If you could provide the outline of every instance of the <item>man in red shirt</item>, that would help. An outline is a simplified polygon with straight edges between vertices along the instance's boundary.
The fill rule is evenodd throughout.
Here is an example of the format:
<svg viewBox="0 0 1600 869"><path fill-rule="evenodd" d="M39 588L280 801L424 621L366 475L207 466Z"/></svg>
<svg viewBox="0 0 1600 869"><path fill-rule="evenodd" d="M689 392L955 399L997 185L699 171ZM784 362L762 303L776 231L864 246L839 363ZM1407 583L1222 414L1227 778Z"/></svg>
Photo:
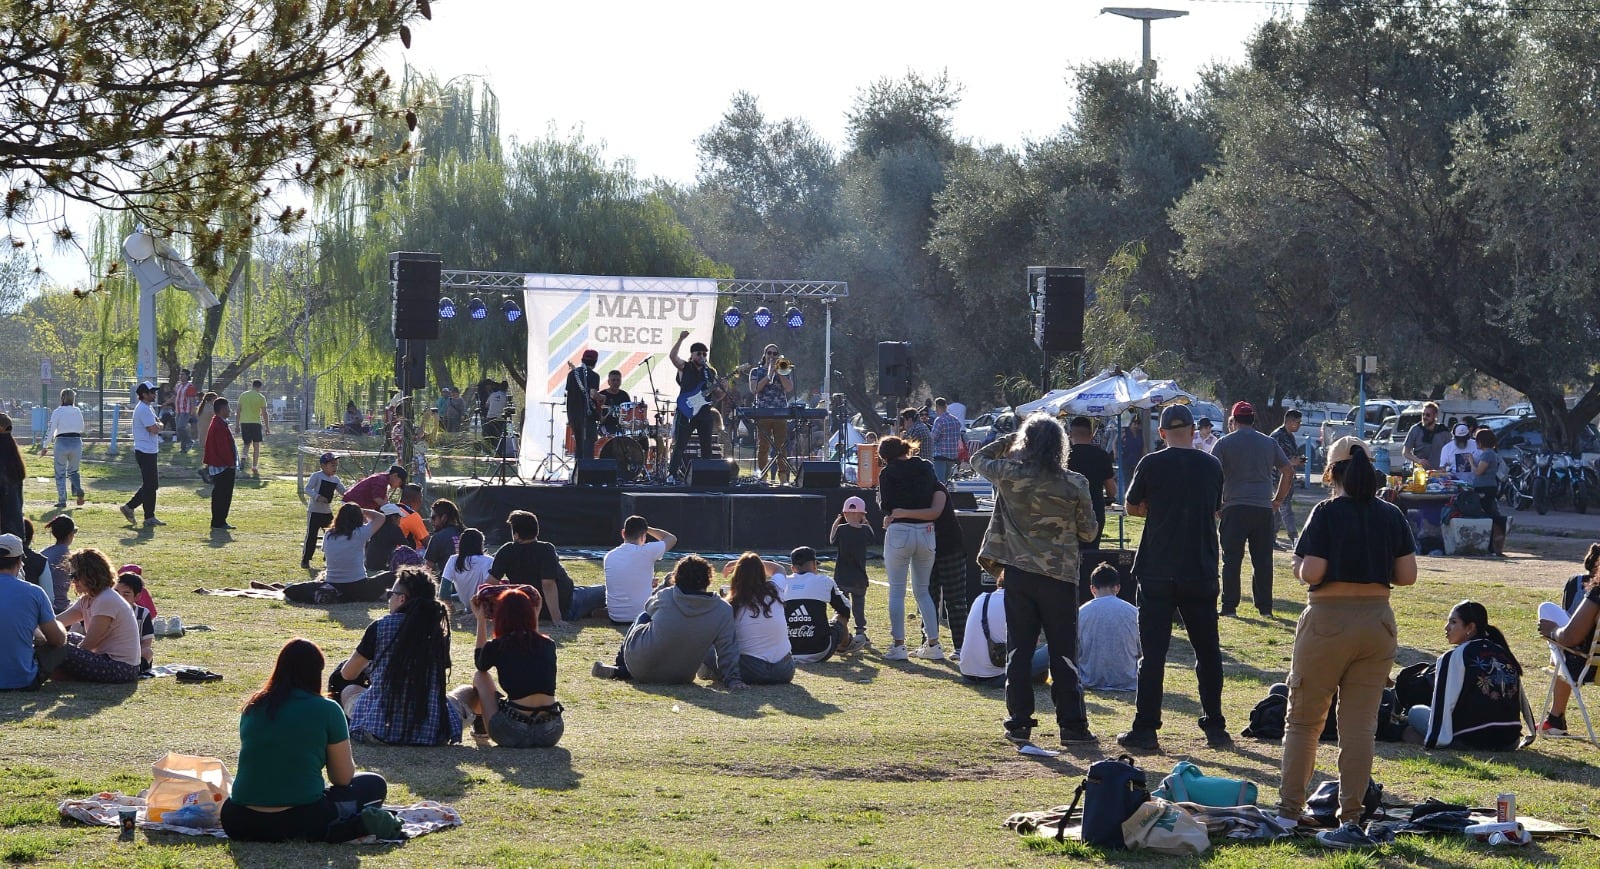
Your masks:
<svg viewBox="0 0 1600 869"><path fill-rule="evenodd" d="M204 447L203 460L212 481L211 513L211 530L228 530L236 528L227 521L235 486L238 461L237 447L228 422L230 410L228 399L218 398L214 403Z"/></svg>

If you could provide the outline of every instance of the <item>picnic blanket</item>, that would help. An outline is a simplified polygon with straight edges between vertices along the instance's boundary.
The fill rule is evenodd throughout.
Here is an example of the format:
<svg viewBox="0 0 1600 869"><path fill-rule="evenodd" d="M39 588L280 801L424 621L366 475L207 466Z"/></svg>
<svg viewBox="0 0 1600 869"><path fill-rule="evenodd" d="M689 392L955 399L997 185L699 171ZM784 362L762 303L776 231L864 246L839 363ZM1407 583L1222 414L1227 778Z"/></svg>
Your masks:
<svg viewBox="0 0 1600 869"><path fill-rule="evenodd" d="M119 792L102 792L87 798L63 800L58 808L61 815L86 824L119 827L118 809L131 806L139 809L137 826L148 831L162 831L184 835L228 838L222 829L199 829L146 821L144 815L145 800L138 796L127 796ZM463 825L464 821L454 808L432 801L423 801L407 805L385 805L384 809L392 812L400 819L405 839L411 839L434 832ZM353 844L377 844L380 840L370 835L354 840Z"/></svg>
<svg viewBox="0 0 1600 869"><path fill-rule="evenodd" d="M198 588L193 590L194 594L273 600L284 601L283 591L277 589L259 588L228 588Z"/></svg>

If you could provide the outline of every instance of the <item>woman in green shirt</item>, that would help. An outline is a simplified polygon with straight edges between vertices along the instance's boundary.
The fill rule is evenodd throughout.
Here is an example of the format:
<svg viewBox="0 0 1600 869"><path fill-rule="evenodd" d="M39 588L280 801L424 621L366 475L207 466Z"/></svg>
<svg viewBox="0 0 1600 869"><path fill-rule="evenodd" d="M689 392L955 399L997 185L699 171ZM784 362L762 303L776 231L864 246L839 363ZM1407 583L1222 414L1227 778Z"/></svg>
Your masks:
<svg viewBox="0 0 1600 869"><path fill-rule="evenodd" d="M232 793L221 809L221 824L231 839L254 841L347 841L371 833L383 838L397 838L399 822L381 809L388 787L380 774L355 772L346 718L339 704L319 695L326 658L318 647L307 639L295 638L284 644L268 682L245 703L240 720L241 749ZM324 787L323 768L332 786Z"/></svg>

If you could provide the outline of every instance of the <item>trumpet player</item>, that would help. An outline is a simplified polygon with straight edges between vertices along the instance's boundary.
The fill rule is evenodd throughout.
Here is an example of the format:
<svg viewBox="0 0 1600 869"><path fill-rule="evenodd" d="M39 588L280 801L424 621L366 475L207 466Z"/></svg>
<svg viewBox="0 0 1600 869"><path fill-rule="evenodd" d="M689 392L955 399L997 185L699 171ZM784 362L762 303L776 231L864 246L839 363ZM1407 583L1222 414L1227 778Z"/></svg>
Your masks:
<svg viewBox="0 0 1600 869"><path fill-rule="evenodd" d="M787 408L793 391L792 366L780 353L775 344L768 344L764 350L762 360L750 372L750 387L756 408ZM778 481L787 480L790 472L787 453L788 417L778 416L757 419L757 466L764 478L768 474L770 449L776 451L776 472Z"/></svg>

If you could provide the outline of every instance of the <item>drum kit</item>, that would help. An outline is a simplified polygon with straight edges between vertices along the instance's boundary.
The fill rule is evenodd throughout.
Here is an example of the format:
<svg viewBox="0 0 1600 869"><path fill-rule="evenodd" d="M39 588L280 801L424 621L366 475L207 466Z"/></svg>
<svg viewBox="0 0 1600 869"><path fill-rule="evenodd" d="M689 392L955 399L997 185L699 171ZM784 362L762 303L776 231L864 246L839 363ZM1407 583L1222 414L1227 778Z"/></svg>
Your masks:
<svg viewBox="0 0 1600 869"><path fill-rule="evenodd" d="M617 478L619 482L665 482L667 475L666 463L669 455L671 403L662 401L664 407L656 412L655 424L651 424L649 404L642 401L631 401L616 405L611 415L602 421L600 434L595 445L595 458L614 459L617 463Z"/></svg>

